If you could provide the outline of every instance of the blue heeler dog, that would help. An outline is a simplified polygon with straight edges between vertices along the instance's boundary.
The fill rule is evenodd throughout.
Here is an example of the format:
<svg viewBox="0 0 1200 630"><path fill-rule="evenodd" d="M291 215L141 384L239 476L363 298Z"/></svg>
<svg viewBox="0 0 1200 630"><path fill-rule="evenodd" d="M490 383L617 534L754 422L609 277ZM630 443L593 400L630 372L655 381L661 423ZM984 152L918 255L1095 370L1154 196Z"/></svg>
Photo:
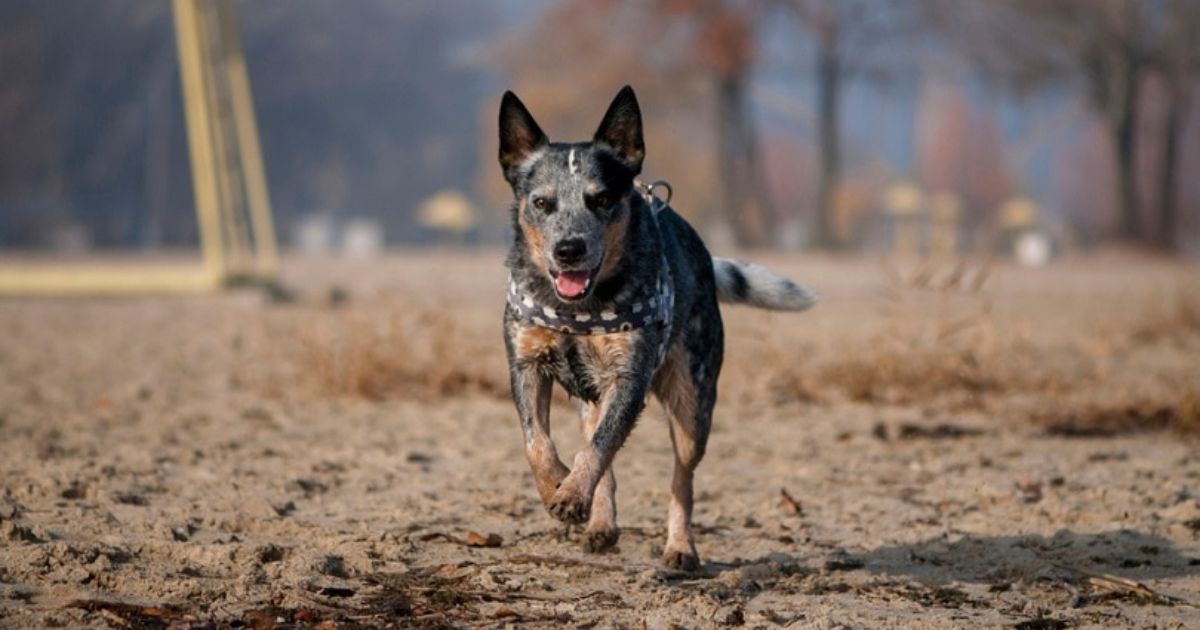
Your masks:
<svg viewBox="0 0 1200 630"><path fill-rule="evenodd" d="M758 265L712 257L693 228L637 180L645 154L640 110L633 90L626 85L612 102L591 142L551 143L521 101L511 91L504 94L499 114L499 160L515 198L511 213L516 235L507 262L510 273L504 329L513 395L524 433L525 449L543 504L553 516L566 523L587 523L584 539L587 551L601 552L617 542L613 458L629 434L651 392L665 405L675 453L664 565L690 571L700 565L690 528L693 499L693 472L705 452L723 353L723 327L718 301L779 310L804 310L815 302L814 294ZM588 443L574 458L571 470L562 464L550 436L551 389L555 380L582 405L582 427Z"/></svg>

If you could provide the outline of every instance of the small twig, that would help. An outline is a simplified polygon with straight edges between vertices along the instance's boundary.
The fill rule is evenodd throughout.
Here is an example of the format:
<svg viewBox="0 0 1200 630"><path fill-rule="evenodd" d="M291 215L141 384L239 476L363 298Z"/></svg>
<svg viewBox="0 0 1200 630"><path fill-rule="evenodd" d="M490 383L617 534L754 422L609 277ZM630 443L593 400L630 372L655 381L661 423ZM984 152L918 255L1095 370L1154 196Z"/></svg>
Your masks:
<svg viewBox="0 0 1200 630"><path fill-rule="evenodd" d="M519 554L506 558L508 562L520 564L537 564L554 566L585 567L613 571L627 571L631 569L646 567L626 566L609 563L571 558L552 556L546 556L530 554Z"/></svg>
<svg viewBox="0 0 1200 630"><path fill-rule="evenodd" d="M677 582L712 579L720 576L721 570L707 567L703 567L693 571L687 571L671 569L660 569L655 572L655 578L662 582Z"/></svg>
<svg viewBox="0 0 1200 630"><path fill-rule="evenodd" d="M801 503L790 495L786 488L780 488L780 503L786 513L797 516L803 516L803 512Z"/></svg>
<svg viewBox="0 0 1200 630"><path fill-rule="evenodd" d="M1111 591L1118 591L1133 594L1154 602L1173 604L1181 604L1195 607L1195 604L1180 598L1160 593L1151 588L1144 583L1114 575L1094 572L1076 567L1069 566L1061 563L1051 562L1050 566L1088 578L1089 583L1096 587Z"/></svg>
<svg viewBox="0 0 1200 630"><path fill-rule="evenodd" d="M459 545L478 548L483 547L498 547L502 545L503 541L502 537L497 534L492 533L485 536L473 531L468 533L466 537L462 538L443 532L434 532L425 534L419 537L419 541L426 542L439 539Z"/></svg>
<svg viewBox="0 0 1200 630"><path fill-rule="evenodd" d="M162 607L148 606L142 606L121 602L90 599L88 600L76 600L67 604L67 608L77 608L93 612L108 612L124 618L137 617L170 620L195 621L196 617L186 612Z"/></svg>

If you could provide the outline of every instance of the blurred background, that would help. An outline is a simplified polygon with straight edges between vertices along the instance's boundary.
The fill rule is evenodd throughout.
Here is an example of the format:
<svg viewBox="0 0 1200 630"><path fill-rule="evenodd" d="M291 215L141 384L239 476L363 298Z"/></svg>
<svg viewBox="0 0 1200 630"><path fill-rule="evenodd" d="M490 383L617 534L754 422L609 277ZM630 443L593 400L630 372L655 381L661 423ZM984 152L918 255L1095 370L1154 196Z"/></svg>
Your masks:
<svg viewBox="0 0 1200 630"><path fill-rule="evenodd" d="M1200 0L0 0L0 565L0 627L328 627L489 627L501 624L655 627L817 624L833 618L864 627L1196 627L1200 558ZM578 562L580 538L545 514L526 465L500 331L511 196L497 166L497 112L503 90L516 90L553 140L588 139L622 84L636 88L647 126L645 180L670 180L676 206L719 256L737 252L819 292L821 304L801 316L735 307L721 309L726 341L712 441L698 473L696 530L708 580L655 572L667 527L671 437L653 404L619 457L621 544L613 557ZM559 389L552 405L558 451L567 459L584 447L570 399Z"/></svg>
<svg viewBox="0 0 1200 630"><path fill-rule="evenodd" d="M283 246L315 252L429 244L500 244L507 238L507 190L495 162L495 112L503 89L514 89L555 140L588 138L616 89L630 82L642 101L648 133L647 177L669 179L677 192L675 204L716 247L987 253L1022 251L1035 263L1056 252L1120 243L1194 255L1200 251L1200 178L1200 97L1200 2L1191 0L917 0L902 3L861 0L509 0L234 2L250 78L276 229ZM170 3L130 0L48 3L37 0L8 0L0 6L0 243L2 251L72 252L189 249L199 242Z"/></svg>

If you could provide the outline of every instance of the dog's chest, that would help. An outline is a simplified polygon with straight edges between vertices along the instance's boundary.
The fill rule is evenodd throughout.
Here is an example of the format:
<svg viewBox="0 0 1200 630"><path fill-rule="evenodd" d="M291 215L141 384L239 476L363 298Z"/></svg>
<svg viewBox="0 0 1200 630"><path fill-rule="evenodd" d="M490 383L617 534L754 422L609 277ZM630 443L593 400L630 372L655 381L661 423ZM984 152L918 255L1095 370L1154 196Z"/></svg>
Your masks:
<svg viewBox="0 0 1200 630"><path fill-rule="evenodd" d="M634 364L635 346L639 341L639 331L594 335L569 335L542 328L528 327L516 331L516 345L519 355L538 364L539 368L557 380L571 396L592 402L596 401L619 377L640 369L653 369L653 365L645 368Z"/></svg>

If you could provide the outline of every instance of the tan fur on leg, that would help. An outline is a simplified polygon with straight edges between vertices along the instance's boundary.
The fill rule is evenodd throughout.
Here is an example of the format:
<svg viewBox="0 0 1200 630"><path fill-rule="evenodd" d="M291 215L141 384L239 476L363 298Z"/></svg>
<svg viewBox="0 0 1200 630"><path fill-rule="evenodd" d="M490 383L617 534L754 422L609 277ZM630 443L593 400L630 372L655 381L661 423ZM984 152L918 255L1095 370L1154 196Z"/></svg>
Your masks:
<svg viewBox="0 0 1200 630"><path fill-rule="evenodd" d="M601 478L594 491L590 516L584 535L584 547L587 552L596 553L606 550L616 544L619 534L616 524L616 505L615 500L616 482L611 464ZM586 440L590 441L600 420L599 406L585 403L581 410L581 419L583 434Z"/></svg>
<svg viewBox="0 0 1200 630"><path fill-rule="evenodd" d="M585 447L576 455L569 474L562 480L547 507L553 516L566 523L585 523L590 515L593 495L600 480L603 466L600 454L590 447Z"/></svg>
<svg viewBox="0 0 1200 630"><path fill-rule="evenodd" d="M576 455L569 475L563 480L548 507L551 513L564 522L571 523L583 523L589 519L595 491L611 462L605 460L589 441ZM592 428L593 433L605 417L611 401L615 385L611 385L604 393L594 412L597 419Z"/></svg>
<svg viewBox="0 0 1200 630"><path fill-rule="evenodd" d="M558 488L562 481L570 472L561 461L557 453L555 446L548 436L539 434L532 443L526 445L525 453L535 479L536 487L543 504L547 504Z"/></svg>
<svg viewBox="0 0 1200 630"><path fill-rule="evenodd" d="M525 448L526 457L534 476L539 495L544 505L548 503L562 481L570 472L561 461L550 435L550 411L552 384L548 378L539 377L534 380L536 405L534 418Z"/></svg>
<svg viewBox="0 0 1200 630"><path fill-rule="evenodd" d="M671 349L654 382L654 392L666 408L676 457L672 482L668 521L668 533L662 561L669 567L684 570L695 570L699 565L699 560L692 537L691 520L693 505L693 473L700 460L695 447L697 402L696 388L688 370L686 354L677 342Z"/></svg>

